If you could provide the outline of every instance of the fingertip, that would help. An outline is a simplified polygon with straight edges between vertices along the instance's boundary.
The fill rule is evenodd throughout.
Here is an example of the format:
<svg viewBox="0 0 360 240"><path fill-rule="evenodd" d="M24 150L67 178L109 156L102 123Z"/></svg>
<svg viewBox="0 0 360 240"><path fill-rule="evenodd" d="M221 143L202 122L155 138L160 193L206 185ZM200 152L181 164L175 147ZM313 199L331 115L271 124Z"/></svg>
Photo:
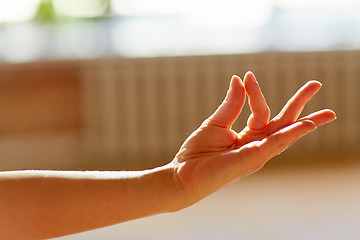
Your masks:
<svg viewBox="0 0 360 240"><path fill-rule="evenodd" d="M244 87L248 95L257 91L258 91L259 87L259 85L254 74L250 71L249 71L245 74L244 79Z"/></svg>
<svg viewBox="0 0 360 240"><path fill-rule="evenodd" d="M336 114L333 110L329 109L325 109L312 113L305 117L300 120L309 120L313 121L316 125L318 127L319 127L327 123L334 121L336 118Z"/></svg>
<svg viewBox="0 0 360 240"><path fill-rule="evenodd" d="M317 126L320 126L333 121L337 119L336 113L333 110L329 109L325 109L320 111L319 110L319 114L321 118L320 120L319 118L319 124L318 122Z"/></svg>
<svg viewBox="0 0 360 240"><path fill-rule="evenodd" d="M333 121L337 119L336 113L333 110L329 109L324 109L320 111L317 112L321 113L322 117L325 119L326 119L327 122L329 122Z"/></svg>
<svg viewBox="0 0 360 240"><path fill-rule="evenodd" d="M322 83L316 80L312 80L308 81L305 85L307 86L311 86L315 88L320 89L322 87Z"/></svg>
<svg viewBox="0 0 360 240"><path fill-rule="evenodd" d="M256 82L256 78L254 74L250 71L248 71L244 76L244 82L250 82L248 81Z"/></svg>
<svg viewBox="0 0 360 240"><path fill-rule="evenodd" d="M225 98L222 103L215 112L215 113L210 116L205 122L209 124L227 128L231 127L236 120L241 111L243 106L245 102L245 91L244 86L239 76L233 75L231 79L230 86Z"/></svg>
<svg viewBox="0 0 360 240"><path fill-rule="evenodd" d="M336 114L333 110L329 109L325 109L323 110L324 112L328 117L331 121L336 120L337 118Z"/></svg>
<svg viewBox="0 0 360 240"><path fill-rule="evenodd" d="M231 79L229 90L226 99L229 100L237 99L237 100L241 99L241 101L244 101L245 99L245 90L244 85L240 77L236 75L233 75Z"/></svg>
<svg viewBox="0 0 360 240"><path fill-rule="evenodd" d="M241 78L237 75L235 73L232 77L232 79L236 78L239 79Z"/></svg>
<svg viewBox="0 0 360 240"><path fill-rule="evenodd" d="M255 78L255 76L253 72L251 71L247 71L245 74L244 79L247 75L248 76Z"/></svg>
<svg viewBox="0 0 360 240"><path fill-rule="evenodd" d="M230 86L230 88L238 86L243 86L243 83L241 79L238 75L233 75L231 79Z"/></svg>

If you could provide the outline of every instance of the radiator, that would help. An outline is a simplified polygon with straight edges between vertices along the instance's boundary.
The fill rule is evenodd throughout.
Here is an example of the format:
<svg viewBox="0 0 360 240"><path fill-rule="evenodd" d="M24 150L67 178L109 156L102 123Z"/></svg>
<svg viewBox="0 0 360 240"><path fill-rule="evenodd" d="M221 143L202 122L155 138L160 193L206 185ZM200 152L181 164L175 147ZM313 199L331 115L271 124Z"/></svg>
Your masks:
<svg viewBox="0 0 360 240"><path fill-rule="evenodd" d="M323 127L301 140L289 150L289 155L323 153L345 154L359 148L360 125L360 101L357 95L360 89L358 77L360 73L360 51L346 52L286 53L266 53L242 55L178 57L164 58L114 59L87 61L81 65L81 78L83 86L85 152L92 158L107 161L110 165L117 161L133 166L138 163L146 167L170 161L188 135L194 130L214 111L224 98L232 75L237 74L242 77L249 69L255 73L274 117L294 92L308 80L315 79L323 82L323 88L305 108L304 114L324 108L331 108L337 112L338 119L333 123ZM234 127L237 132L242 130L250 113L249 108L246 104L243 111Z"/></svg>

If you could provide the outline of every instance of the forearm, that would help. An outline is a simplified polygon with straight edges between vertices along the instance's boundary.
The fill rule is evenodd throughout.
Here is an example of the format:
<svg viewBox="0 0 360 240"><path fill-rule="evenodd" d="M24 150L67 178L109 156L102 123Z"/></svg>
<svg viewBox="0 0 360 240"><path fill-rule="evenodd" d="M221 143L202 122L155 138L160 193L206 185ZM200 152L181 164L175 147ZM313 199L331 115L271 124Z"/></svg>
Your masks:
<svg viewBox="0 0 360 240"><path fill-rule="evenodd" d="M150 170L133 172L104 172L90 171L86 172L48 171L20 171L0 173L0 235L7 239L36 238L47 238L89 230L159 213L173 211L181 207L181 200L172 167L166 166Z"/></svg>

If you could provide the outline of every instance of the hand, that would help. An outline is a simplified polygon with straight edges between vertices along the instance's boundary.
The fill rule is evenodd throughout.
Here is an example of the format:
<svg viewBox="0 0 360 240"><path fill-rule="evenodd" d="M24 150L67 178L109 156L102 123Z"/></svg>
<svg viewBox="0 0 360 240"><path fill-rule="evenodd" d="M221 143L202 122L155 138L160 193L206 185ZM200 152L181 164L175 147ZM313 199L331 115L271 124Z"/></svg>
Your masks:
<svg viewBox="0 0 360 240"><path fill-rule="evenodd" d="M249 71L244 78L244 84L238 76L233 76L225 100L212 116L205 120L199 128L191 134L181 147L172 163L176 171L178 180L183 188L185 196L189 205L201 199L227 184L249 175L262 168L267 161L293 144L300 138L322 125L335 119L335 113L330 110L322 110L297 120L305 105L321 87L321 83L314 81L307 82L287 103L278 115L269 121L270 111L254 75ZM249 98L249 103L252 113L249 118L246 126L240 133L234 132L231 128L244 106L246 93Z"/></svg>
<svg viewBox="0 0 360 240"><path fill-rule="evenodd" d="M305 105L320 88L321 84L315 81L308 82L292 97L279 114L269 122L270 112L253 74L247 72L243 84L239 77L233 76L226 98L219 108L185 141L179 152L170 164L149 170L130 172L115 171L109 172L97 171L20 171L0 172L0 192L7 192L0 195L0 234L3 239L46 239L110 225L163 212L175 211L190 205L229 183L257 171L270 159L291 145L298 139L317 127L335 119L335 113L330 110L319 111L297 121L297 119ZM245 128L238 134L230 128L240 113L245 101L245 94L249 95L249 102L252 113Z"/></svg>

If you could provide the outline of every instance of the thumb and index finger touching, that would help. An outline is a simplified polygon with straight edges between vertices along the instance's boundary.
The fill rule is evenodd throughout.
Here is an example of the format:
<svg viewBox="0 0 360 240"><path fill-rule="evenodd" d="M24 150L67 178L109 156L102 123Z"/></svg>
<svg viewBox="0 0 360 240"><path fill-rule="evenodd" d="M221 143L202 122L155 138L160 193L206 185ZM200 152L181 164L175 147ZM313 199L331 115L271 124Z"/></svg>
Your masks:
<svg viewBox="0 0 360 240"><path fill-rule="evenodd" d="M225 128L231 128L231 127L238 117L244 105L246 97L246 93L249 97L249 103L252 113L248 120L248 124L249 128L254 129L261 129L266 126L269 120L270 116L270 110L261 91L259 86L253 73L249 71L245 75L244 79L244 83L238 76L234 75L231 80L229 89L225 98L222 103L214 113L214 114L210 116L206 122L210 125L213 125Z"/></svg>
<svg viewBox="0 0 360 240"><path fill-rule="evenodd" d="M260 130L267 126L270 134L296 121L303 109L305 105L315 94L321 88L321 83L314 81L309 81L301 88L297 92L288 102L277 116L269 122L270 116L270 110L253 73L251 72L246 72L243 83L239 76L234 75L231 80L229 89L223 102L214 113L214 114L209 117L206 122L208 124L230 129L231 127L238 117L244 105L247 93L249 100L249 105L252 113L248 120L248 128L256 130ZM332 110L326 109L311 114L299 120L300 121L306 120L313 121L317 127L335 119L335 114Z"/></svg>
<svg viewBox="0 0 360 240"><path fill-rule="evenodd" d="M253 160L262 160L263 164L272 157L281 152L294 143L300 138L318 127L335 119L336 117L333 111L326 109L311 114L303 118L299 119L298 118L305 105L321 87L320 83L316 81L310 81L297 91L295 95L291 98L280 113L273 119L269 123L270 115L270 110L267 104L253 73L249 72L244 75L244 84L238 76L233 76L230 85L230 87L224 100L214 114L210 116L206 122L208 124L230 129L233 124L239 115L245 103L246 93L249 98L249 103L252 113L248 120L248 128L255 130L259 130L263 129L268 134L264 139L247 144L238 149L232 151L227 155L223 156L227 159L231 159L234 161L226 161L233 168L233 162L240 164L241 169L243 169L244 159Z"/></svg>

